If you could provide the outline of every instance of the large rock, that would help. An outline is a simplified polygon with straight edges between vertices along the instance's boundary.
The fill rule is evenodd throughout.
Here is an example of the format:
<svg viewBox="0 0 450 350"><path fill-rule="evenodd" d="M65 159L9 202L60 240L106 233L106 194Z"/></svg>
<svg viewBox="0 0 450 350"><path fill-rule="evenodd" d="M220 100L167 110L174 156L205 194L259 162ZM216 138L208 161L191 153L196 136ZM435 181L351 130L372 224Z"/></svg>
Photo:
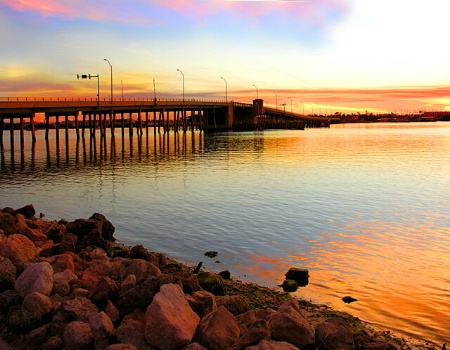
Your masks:
<svg viewBox="0 0 450 350"><path fill-rule="evenodd" d="M63 301L58 311L55 315L53 319L60 322L82 321L87 323L92 316L98 314L98 310L96 306L88 299L81 297L74 299Z"/></svg>
<svg viewBox="0 0 450 350"><path fill-rule="evenodd" d="M277 312L270 316L269 322L271 329L271 340L285 341L301 348L314 342L314 336L309 325L301 311L297 299L291 299L281 306Z"/></svg>
<svg viewBox="0 0 450 350"><path fill-rule="evenodd" d="M208 314L201 320L196 333L196 339L198 343L210 350L225 350L233 346L239 339L240 331L236 317L232 314L223 306L221 306L215 311Z"/></svg>
<svg viewBox="0 0 450 350"><path fill-rule="evenodd" d="M16 268L10 260L6 258L2 258L0 255L0 293L1 293L6 290L14 288L16 272Z"/></svg>
<svg viewBox="0 0 450 350"><path fill-rule="evenodd" d="M261 340L269 340L271 333L269 322L265 320L259 320L252 324L249 330L240 337L237 343L235 343L231 349L234 350L243 350L248 347L253 345L257 345Z"/></svg>
<svg viewBox="0 0 450 350"><path fill-rule="evenodd" d="M106 350L137 350L139 349L130 344L125 344L119 343L121 344L115 344L109 345L109 346L104 349Z"/></svg>
<svg viewBox="0 0 450 350"><path fill-rule="evenodd" d="M16 233L15 222L16 220L14 215L3 210L1 211L0 212L0 230L2 230L6 236Z"/></svg>
<svg viewBox="0 0 450 350"><path fill-rule="evenodd" d="M39 255L39 251L31 240L24 236L20 234L10 234L5 243L0 243L0 255L11 260L15 265L23 266L26 261L34 259Z"/></svg>
<svg viewBox="0 0 450 350"><path fill-rule="evenodd" d="M92 350L94 343L94 337L90 327L88 323L80 321L74 321L67 324L64 330L63 337L64 350Z"/></svg>
<svg viewBox="0 0 450 350"><path fill-rule="evenodd" d="M93 334L94 338L95 348L98 349L102 349L106 348L109 344L110 340L113 336L115 334L115 330L112 322L105 312L101 311L99 314L92 316L89 320L89 324Z"/></svg>
<svg viewBox="0 0 450 350"><path fill-rule="evenodd" d="M353 333L351 328L345 320L341 318L334 318L323 322L316 327L315 334L316 344L320 344L320 350L354 350L355 348L353 337Z"/></svg>
<svg viewBox="0 0 450 350"><path fill-rule="evenodd" d="M250 306L246 300L240 295L236 295L230 296L229 295L225 296L217 297L216 302L217 300L217 305L218 307L223 306L225 306L232 314L236 316L244 313L250 310Z"/></svg>
<svg viewBox="0 0 450 350"><path fill-rule="evenodd" d="M225 294L225 286L222 277L216 274L200 271L197 276L200 286L205 290L217 296L220 296Z"/></svg>
<svg viewBox="0 0 450 350"><path fill-rule="evenodd" d="M38 292L44 295L49 296L53 288L53 269L48 262L41 262L29 265L18 278L15 283L14 287L21 297L24 298L29 294L34 292Z"/></svg>
<svg viewBox="0 0 450 350"><path fill-rule="evenodd" d="M259 344L246 348L246 350L297 350L299 349L295 346L289 343L285 342L281 342L270 340L262 340Z"/></svg>
<svg viewBox="0 0 450 350"><path fill-rule="evenodd" d="M89 219L97 220L97 221L101 222L102 231L103 237L104 238L109 241L113 241L115 240L113 236L114 232L115 232L115 228L109 220L103 215L98 213L94 213Z"/></svg>
<svg viewBox="0 0 450 350"><path fill-rule="evenodd" d="M137 320L131 319L124 319L116 331L116 338L119 343L128 344L135 346L138 350L155 350L146 342L144 332L144 323Z"/></svg>
<svg viewBox="0 0 450 350"><path fill-rule="evenodd" d="M33 205L31 204L30 204L15 210L14 213L15 215L19 214L23 215L26 219L31 219L35 214L35 210Z"/></svg>
<svg viewBox="0 0 450 350"><path fill-rule="evenodd" d="M42 318L50 314L53 308L53 304L50 298L47 296L37 292L32 293L27 295L22 303L22 307L27 310Z"/></svg>
<svg viewBox="0 0 450 350"><path fill-rule="evenodd" d="M180 286L176 284L168 284L161 286L159 293L156 294L152 302L146 310L146 315L145 338L150 345L162 350L166 350L177 349L186 346L191 342L200 319L198 315L191 309Z"/></svg>
<svg viewBox="0 0 450 350"><path fill-rule="evenodd" d="M207 314L213 311L217 310L216 298L213 294L206 291L197 291L192 294L192 296L188 297L188 301L190 305L194 312L202 318Z"/></svg>
<svg viewBox="0 0 450 350"><path fill-rule="evenodd" d="M93 230L97 230L97 231L101 232L103 226L102 222L94 219L77 219L76 221L70 222L66 224L66 228L67 232L69 232L77 236L79 240L81 240L88 235L89 232Z"/></svg>
<svg viewBox="0 0 450 350"><path fill-rule="evenodd" d="M254 323L258 320L266 320L268 321L271 315L275 313L276 311L272 309L260 310L251 309L251 310L237 316L238 323L245 325L248 329Z"/></svg>
<svg viewBox="0 0 450 350"><path fill-rule="evenodd" d="M137 284L144 280L148 278L153 276L157 276L161 275L160 269L154 265L152 263L142 259L124 259L120 265L119 276L121 280L124 280L127 276L132 274L136 276Z"/></svg>
<svg viewBox="0 0 450 350"><path fill-rule="evenodd" d="M307 269L302 269L294 267L291 267L285 275L286 276L286 280L294 280L298 285L299 286L304 286L308 285L309 281L309 273Z"/></svg>
<svg viewBox="0 0 450 350"><path fill-rule="evenodd" d="M55 255L46 259L46 261L50 263L51 264L53 268L55 273L58 273L63 271L68 270L74 271L75 267L73 257L69 253L65 253L63 254Z"/></svg>
<svg viewBox="0 0 450 350"><path fill-rule="evenodd" d="M104 309L106 306L109 300L116 301L118 288L116 284L113 280L108 277L104 276L95 284L92 290L89 295L89 299L100 309Z"/></svg>

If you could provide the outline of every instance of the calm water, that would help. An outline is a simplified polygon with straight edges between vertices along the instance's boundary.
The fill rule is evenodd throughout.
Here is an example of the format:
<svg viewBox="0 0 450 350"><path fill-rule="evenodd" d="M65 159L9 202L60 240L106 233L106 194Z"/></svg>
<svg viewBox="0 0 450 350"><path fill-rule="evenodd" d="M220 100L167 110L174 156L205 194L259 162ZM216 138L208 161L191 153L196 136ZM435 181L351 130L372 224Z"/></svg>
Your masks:
<svg viewBox="0 0 450 350"><path fill-rule="evenodd" d="M89 217L94 212L104 213L116 227L116 238L128 245L141 244L153 251L161 251L193 266L202 260L207 269L217 271L229 269L236 278L273 287L281 283L288 268L294 266L310 269L310 284L295 293L306 299L324 303L400 333L439 342L450 342L450 123L386 124L334 125L329 129L307 129L303 131L272 131L241 133L205 134L153 135L153 128L141 138L116 135L115 142L97 137L95 143L88 138L77 143L73 133L67 143L62 130L58 145L53 131L47 146L43 131L39 131L36 147L32 150L27 133L25 147L21 153L19 134L15 135L15 147L12 153L8 133L4 133L4 150L1 161L0 206L18 207L31 203L49 219ZM348 294L359 301L348 305L340 299ZM217 258L209 259L203 253L212 250L219 251Z"/></svg>

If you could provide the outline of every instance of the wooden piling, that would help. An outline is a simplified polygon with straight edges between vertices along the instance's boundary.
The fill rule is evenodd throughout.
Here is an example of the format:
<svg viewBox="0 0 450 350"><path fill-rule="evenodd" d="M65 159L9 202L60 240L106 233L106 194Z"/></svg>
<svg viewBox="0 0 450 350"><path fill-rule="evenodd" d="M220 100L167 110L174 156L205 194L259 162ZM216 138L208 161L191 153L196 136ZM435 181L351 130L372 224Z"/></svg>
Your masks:
<svg viewBox="0 0 450 350"><path fill-rule="evenodd" d="M32 136L32 139L33 145L36 141L36 133L34 120L36 113L32 113L30 119L31 132Z"/></svg>
<svg viewBox="0 0 450 350"><path fill-rule="evenodd" d="M80 137L79 128L79 122L78 118L79 116L79 112L77 109L75 112L75 126L77 139L78 141Z"/></svg>
<svg viewBox="0 0 450 350"><path fill-rule="evenodd" d="M3 149L3 139L4 123L4 119L2 118L0 118L0 144Z"/></svg>
<svg viewBox="0 0 450 350"><path fill-rule="evenodd" d="M14 150L14 118L12 117L10 117L10 140L11 150Z"/></svg>
<svg viewBox="0 0 450 350"><path fill-rule="evenodd" d="M24 118L22 117L20 117L20 146L22 150L24 147Z"/></svg>

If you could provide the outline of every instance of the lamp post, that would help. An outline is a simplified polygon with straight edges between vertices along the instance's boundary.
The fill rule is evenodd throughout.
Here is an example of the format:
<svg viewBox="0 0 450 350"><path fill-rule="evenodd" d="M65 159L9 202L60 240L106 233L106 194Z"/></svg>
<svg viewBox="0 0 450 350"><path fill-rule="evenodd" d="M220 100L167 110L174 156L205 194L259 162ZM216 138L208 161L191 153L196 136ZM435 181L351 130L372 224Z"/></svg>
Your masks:
<svg viewBox="0 0 450 350"><path fill-rule="evenodd" d="M220 78L223 79L225 81L226 87L226 98L225 99L227 104L227 80L223 77Z"/></svg>
<svg viewBox="0 0 450 350"><path fill-rule="evenodd" d="M185 91L184 93L185 89L184 76L183 72L179 69L176 70L178 71L182 74L183 80L183 104L185 100Z"/></svg>
<svg viewBox="0 0 450 350"><path fill-rule="evenodd" d="M276 98L276 110L278 110L277 96L277 93L276 92L272 92L275 94Z"/></svg>
<svg viewBox="0 0 450 350"><path fill-rule="evenodd" d="M291 100L291 114L293 112L292 107L292 98L289 97L287 98Z"/></svg>
<svg viewBox="0 0 450 350"><path fill-rule="evenodd" d="M97 78L97 105L100 106L99 89L99 75L83 74L77 74L77 79L86 79Z"/></svg>
<svg viewBox="0 0 450 350"><path fill-rule="evenodd" d="M123 80L121 80L122 95L122 102L124 98L123 85Z"/></svg>
<svg viewBox="0 0 450 350"><path fill-rule="evenodd" d="M105 61L109 64L111 73L110 78L111 76L110 81L111 96L110 99L112 104L113 100L113 75L112 66L109 60L105 58L104 61Z"/></svg>
<svg viewBox="0 0 450 350"><path fill-rule="evenodd" d="M257 99L259 99L258 94L258 89L256 85L254 84L252 85L255 87L257 94Z"/></svg>

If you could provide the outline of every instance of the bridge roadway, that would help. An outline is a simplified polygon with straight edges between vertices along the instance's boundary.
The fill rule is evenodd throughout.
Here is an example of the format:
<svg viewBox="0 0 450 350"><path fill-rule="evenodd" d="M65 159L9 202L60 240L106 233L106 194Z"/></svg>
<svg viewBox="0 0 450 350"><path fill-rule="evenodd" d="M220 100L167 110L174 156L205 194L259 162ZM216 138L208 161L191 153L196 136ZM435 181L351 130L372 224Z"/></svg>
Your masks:
<svg viewBox="0 0 450 350"><path fill-rule="evenodd" d="M142 131L142 118L145 114L145 126L163 127L164 131L171 128L181 128L185 131L189 128L197 128L201 130L242 130L278 128L296 128L329 126L330 119L322 117L312 117L263 106L263 99L253 100L253 104L246 103L190 99L124 99L102 100L82 98L22 98L0 97L0 141L3 141L3 131L6 125L5 120L9 121L8 125L13 138L14 123L20 122L21 137L23 137L24 119L29 121L33 139L35 141L35 122L39 117L46 122L46 138L51 124L49 119L54 118L57 131L59 131L59 117L64 117L66 130L69 128L69 118L73 119L77 132L79 138L79 121L82 117L81 126L84 134L84 129L87 124L92 132L98 126L101 131L105 131L108 123L113 134L116 124L122 125L122 133L126 124L131 133L134 124ZM153 122L148 118L153 112ZM119 115L119 124L115 119ZM128 113L128 121L125 120Z"/></svg>

